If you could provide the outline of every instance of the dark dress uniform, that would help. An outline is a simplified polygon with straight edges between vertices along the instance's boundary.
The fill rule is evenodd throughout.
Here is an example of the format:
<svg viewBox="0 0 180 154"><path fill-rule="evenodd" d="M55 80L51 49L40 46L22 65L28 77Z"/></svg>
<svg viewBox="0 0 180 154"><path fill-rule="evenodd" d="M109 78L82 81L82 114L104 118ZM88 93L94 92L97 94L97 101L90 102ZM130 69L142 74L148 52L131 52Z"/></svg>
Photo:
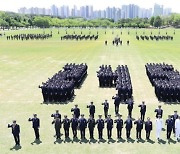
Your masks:
<svg viewBox="0 0 180 154"><path fill-rule="evenodd" d="M156 118L158 118L158 115L161 115L161 119L163 115L163 110L161 109L155 109L154 113L155 111L156 113Z"/></svg>
<svg viewBox="0 0 180 154"><path fill-rule="evenodd" d="M170 139L171 135L171 134L173 127L174 124L173 119L167 119L165 123L166 123L167 127L167 139Z"/></svg>
<svg viewBox="0 0 180 154"><path fill-rule="evenodd" d="M130 135L132 127L132 120L130 119L128 119L123 123L126 124L126 128L125 126L126 130L126 137L129 138L130 138Z"/></svg>
<svg viewBox="0 0 180 154"><path fill-rule="evenodd" d="M76 118L72 118L71 121L71 126L73 134L73 137L76 138L77 136L77 131L78 123L78 119Z"/></svg>
<svg viewBox="0 0 180 154"><path fill-rule="evenodd" d="M64 120L62 121L65 134L65 138L69 138L69 132L70 124L70 120L68 118L64 118L66 119L62 119Z"/></svg>
<svg viewBox="0 0 180 154"><path fill-rule="evenodd" d="M100 119L96 120L96 122L98 130L99 139L102 139L103 137L102 138L103 134L104 124L104 120L103 119Z"/></svg>
<svg viewBox="0 0 180 154"><path fill-rule="evenodd" d="M95 105L92 104L86 107L90 108L89 109L89 113L94 119L95 109Z"/></svg>
<svg viewBox="0 0 180 154"><path fill-rule="evenodd" d="M80 114L80 109L78 108L74 108L70 110L72 111L70 112L74 112L74 115L77 117L75 118L79 118Z"/></svg>
<svg viewBox="0 0 180 154"><path fill-rule="evenodd" d="M142 105L137 106L140 107L141 119L143 121L144 121L146 110L146 105L142 104Z"/></svg>
<svg viewBox="0 0 180 154"><path fill-rule="evenodd" d="M117 124L116 126L117 130L117 138L121 138L122 131L123 125L123 120L121 119L117 119L113 122Z"/></svg>
<svg viewBox="0 0 180 154"><path fill-rule="evenodd" d="M133 106L133 101L128 101L128 107L127 105L128 113L129 117L132 118L132 114Z"/></svg>
<svg viewBox="0 0 180 154"><path fill-rule="evenodd" d="M150 137L150 133L152 129L152 121L146 121L145 124L146 138L147 139L151 138Z"/></svg>
<svg viewBox="0 0 180 154"><path fill-rule="evenodd" d="M104 105L104 114L105 118L107 118L109 107L109 103L108 102L105 102L101 104Z"/></svg>
<svg viewBox="0 0 180 154"><path fill-rule="evenodd" d="M113 95L112 99L114 99L115 111L116 114L120 113L119 112L119 108L120 102L121 100L119 96L115 96L115 98Z"/></svg>
<svg viewBox="0 0 180 154"><path fill-rule="evenodd" d="M84 118L80 118L78 122L79 122L79 127L81 135L81 139L85 138L85 130L87 126L87 120Z"/></svg>
<svg viewBox="0 0 180 154"><path fill-rule="evenodd" d="M174 114L173 116L172 114L173 124L173 132L175 135L175 120L178 119L179 115L178 114Z"/></svg>
<svg viewBox="0 0 180 154"><path fill-rule="evenodd" d="M55 118L53 119L59 118L61 121L61 114L57 113L55 113L50 116Z"/></svg>
<svg viewBox="0 0 180 154"><path fill-rule="evenodd" d="M136 137L137 139L141 139L141 132L143 128L143 121L142 120L138 120L133 123L136 124Z"/></svg>
<svg viewBox="0 0 180 154"><path fill-rule="evenodd" d="M114 121L110 118L106 119L105 121L107 124L107 133L108 139L110 139L112 135L113 122Z"/></svg>
<svg viewBox="0 0 180 154"><path fill-rule="evenodd" d="M56 137L58 139L60 139L60 134L61 124L61 120L58 118L57 118L53 120L52 125L53 123L55 127Z"/></svg>
<svg viewBox="0 0 180 154"><path fill-rule="evenodd" d="M8 125L8 128L12 128L12 133L14 137L15 143L16 145L20 145L20 135L19 137L20 131L20 126L17 124L13 125Z"/></svg>
<svg viewBox="0 0 180 154"><path fill-rule="evenodd" d="M32 121L32 126L34 130L36 139L39 140L39 132L40 122L39 118L29 118L29 121Z"/></svg>
<svg viewBox="0 0 180 154"><path fill-rule="evenodd" d="M89 118L87 124L88 122L88 126L91 140L92 139L94 139L94 134L95 120L93 118Z"/></svg>

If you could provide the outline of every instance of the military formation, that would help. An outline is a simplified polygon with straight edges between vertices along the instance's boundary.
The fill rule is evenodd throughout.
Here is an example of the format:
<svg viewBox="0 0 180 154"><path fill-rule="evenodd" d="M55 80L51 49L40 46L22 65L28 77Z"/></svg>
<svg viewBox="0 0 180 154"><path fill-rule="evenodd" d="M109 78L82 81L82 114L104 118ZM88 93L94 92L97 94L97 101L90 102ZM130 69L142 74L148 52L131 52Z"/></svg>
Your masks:
<svg viewBox="0 0 180 154"><path fill-rule="evenodd" d="M176 71L172 65L170 65L163 63L158 64L150 63L151 64L146 64L146 72L152 85L155 89L155 93L158 99L158 100L166 102L180 102L180 74L177 70Z"/></svg>
<svg viewBox="0 0 180 154"><path fill-rule="evenodd" d="M44 102L60 102L70 100L74 95L74 88L76 88L80 86L82 82L85 78L87 74L87 72L88 66L85 64L81 64L69 63L71 64L66 64L63 68L63 72L61 69L58 73L54 74L52 78L49 78L44 84L43 82L41 86L38 87L42 89L42 93Z"/></svg>
<svg viewBox="0 0 180 154"><path fill-rule="evenodd" d="M97 76L99 80L99 87L116 87L116 89L118 92L118 96L120 97L120 101L125 101L132 98L133 91L132 86L131 80L129 72L127 65L118 65L117 69L113 72L112 69L113 68L109 65L103 65L98 68L100 68L98 72L97 70Z"/></svg>
<svg viewBox="0 0 180 154"><path fill-rule="evenodd" d="M9 40L22 40L20 41L27 40L25 41L30 40L48 40L46 39L52 38L52 33L50 34L20 34L10 35L6 36L6 39Z"/></svg>
<svg viewBox="0 0 180 154"><path fill-rule="evenodd" d="M165 35L160 36L162 35L149 35L151 36L145 35L139 35L141 36L136 35L136 39L139 40L148 40L146 41L150 40L154 41L153 40L159 41L168 40L173 40L173 36Z"/></svg>
<svg viewBox="0 0 180 154"><path fill-rule="evenodd" d="M83 34L79 35L75 34L69 35L71 34L67 34L63 36L61 36L61 40L75 40L79 41L84 40L97 40L99 37L98 33L97 35L89 35L91 34L87 35L81 35Z"/></svg>
<svg viewBox="0 0 180 154"><path fill-rule="evenodd" d="M150 138L151 132L155 126L148 116L145 122L146 106L144 101L137 107L140 107L140 117L136 119L132 119L132 115L128 113L128 117L124 120L121 114L116 114L116 118L112 119L111 115L108 112L109 104L107 100L101 104L104 106L104 110L108 109L104 114L104 119L102 115L98 115L98 119L94 119L96 108L92 101L87 107L89 110L89 118L85 118L85 114L81 114L81 111L77 104L71 110L73 113L71 119L65 114L63 119L62 116L57 109L56 112L51 114L52 119L52 125L54 125L55 133L56 140L60 140L64 133L65 140L70 138L70 129L72 130L73 140L78 138L78 130L80 133L80 142L86 138L86 129L88 129L90 142L95 139L94 134L95 127L97 127L99 143L103 138L104 134L104 130L106 127L107 136L108 140L112 139L112 132L113 128L116 128L116 133L117 139L122 140L122 131L124 127L126 131L126 136L127 140L131 139L131 131L134 125L136 129L136 137L137 141L142 140L142 131L144 128L147 141L151 140ZM158 108L154 110L156 118L155 122L156 128L156 137L159 142L161 139L161 135L164 123L167 128L166 133L167 139L169 140L171 139L171 135L173 132L176 138L180 142L180 117L177 111L174 111L174 114L168 116L168 118L163 123L163 110L160 105ZM32 127L34 131L35 136L35 140L40 140L40 135L39 131L40 125L40 119L36 116L38 115L34 113L33 118L29 118L28 121L32 122ZM20 126L16 123L15 119L12 124L8 124L8 128L12 128L12 134L13 134L16 146L20 146ZM61 131L61 128L63 128L64 132L62 135ZM128 104L128 111L130 104Z"/></svg>

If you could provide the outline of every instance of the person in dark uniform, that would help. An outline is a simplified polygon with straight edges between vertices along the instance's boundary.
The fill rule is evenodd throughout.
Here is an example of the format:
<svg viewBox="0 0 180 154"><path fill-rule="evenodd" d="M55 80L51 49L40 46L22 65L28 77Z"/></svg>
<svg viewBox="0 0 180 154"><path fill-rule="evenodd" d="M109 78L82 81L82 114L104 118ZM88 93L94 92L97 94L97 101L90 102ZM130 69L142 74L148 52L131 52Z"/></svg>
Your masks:
<svg viewBox="0 0 180 154"><path fill-rule="evenodd" d="M152 122L152 120L151 122L149 117L148 117L146 122L145 123L146 139L147 140L151 139L150 138L150 134L152 130L153 125Z"/></svg>
<svg viewBox="0 0 180 154"><path fill-rule="evenodd" d="M173 132L175 135L175 124L176 118L177 120L179 116L177 112L178 111L174 111L174 114L171 116L173 120L174 125L173 123Z"/></svg>
<svg viewBox="0 0 180 154"><path fill-rule="evenodd" d="M56 110L56 113L50 115L52 116L50 117L54 117L54 119L59 118L61 121L61 113L60 115L59 110Z"/></svg>
<svg viewBox="0 0 180 154"><path fill-rule="evenodd" d="M70 121L67 117L67 115L64 115L64 117L63 121L62 121L65 134L65 138L69 138L69 131L70 125Z"/></svg>
<svg viewBox="0 0 180 154"><path fill-rule="evenodd" d="M144 100L141 105L137 106L140 107L141 119L144 123L144 121L146 110L146 106Z"/></svg>
<svg viewBox="0 0 180 154"><path fill-rule="evenodd" d="M94 106L92 101L89 106L88 104L87 107L88 109L89 107L89 114L92 115L93 119L94 118L95 110L95 104Z"/></svg>
<svg viewBox="0 0 180 154"><path fill-rule="evenodd" d="M106 99L104 103L101 104L104 105L104 115L106 119L107 117L109 108L109 104L107 100Z"/></svg>
<svg viewBox="0 0 180 154"><path fill-rule="evenodd" d="M35 134L36 140L40 140L39 131L40 124L40 120L41 119L37 118L37 114L32 115L35 116L33 118L29 118L28 121L32 121L32 126L34 130Z"/></svg>
<svg viewBox="0 0 180 154"><path fill-rule="evenodd" d="M61 123L61 119L59 117L55 118L52 122L52 124L54 124L56 135L56 139L60 139L60 135Z"/></svg>
<svg viewBox="0 0 180 154"><path fill-rule="evenodd" d="M161 119L163 115L163 110L161 109L161 105L159 105L157 110L156 108L154 112L156 112L156 118L158 118L158 115L161 115Z"/></svg>
<svg viewBox="0 0 180 154"><path fill-rule="evenodd" d="M132 127L133 123L132 125L132 121L129 115L127 119L127 120L123 123L127 125L125 127L126 129L126 136L128 140L130 137L130 135Z"/></svg>
<svg viewBox="0 0 180 154"><path fill-rule="evenodd" d="M121 99L120 98L118 94L115 95L117 96L113 96L112 99L114 99L115 111L116 116L119 112L119 107Z"/></svg>
<svg viewBox="0 0 180 154"><path fill-rule="evenodd" d="M171 119L171 115L169 115L168 118L165 123L167 126L167 139L169 140L171 136L171 134L173 127L174 123L172 117Z"/></svg>
<svg viewBox="0 0 180 154"><path fill-rule="evenodd" d="M74 115L77 117L75 118L79 118L80 114L80 108L79 110L77 103L74 108L71 109L71 112L74 112Z"/></svg>
<svg viewBox="0 0 180 154"><path fill-rule="evenodd" d="M141 139L141 132L143 128L143 120L142 122L141 118L140 118L133 123L136 124L136 137L137 139Z"/></svg>
<svg viewBox="0 0 180 154"><path fill-rule="evenodd" d="M102 115L99 115L99 119L96 120L97 128L98 128L98 132L99 140L102 139L103 139L103 134L104 124L104 120L102 119Z"/></svg>
<svg viewBox="0 0 180 154"><path fill-rule="evenodd" d="M85 130L87 126L87 121L84 117L84 114L82 114L81 117L78 122L79 123L79 127L81 135L81 139L85 139Z"/></svg>
<svg viewBox="0 0 180 154"><path fill-rule="evenodd" d="M107 122L107 133L108 139L111 139L112 133L113 123L113 119L111 119L111 115L108 115L108 117L105 121L106 124Z"/></svg>
<svg viewBox="0 0 180 154"><path fill-rule="evenodd" d="M95 120L92 115L90 115L88 121L87 120L89 130L90 138L90 139L94 139L94 130L95 124Z"/></svg>
<svg viewBox="0 0 180 154"><path fill-rule="evenodd" d="M118 115L118 119L114 120L114 123L116 123L117 133L117 138L120 139L121 139L122 130L123 126L123 119L121 119L122 115Z"/></svg>
<svg viewBox="0 0 180 154"><path fill-rule="evenodd" d="M107 45L107 39L105 42L105 45Z"/></svg>
<svg viewBox="0 0 180 154"><path fill-rule="evenodd" d="M134 104L132 99L130 99L127 101L128 106L127 107L128 111L128 115L131 119L132 118L132 114L133 106Z"/></svg>
<svg viewBox="0 0 180 154"><path fill-rule="evenodd" d="M71 120L71 126L73 134L73 138L77 138L77 130L78 124L78 120L74 114L73 113L73 118Z"/></svg>
<svg viewBox="0 0 180 154"><path fill-rule="evenodd" d="M20 127L16 122L16 120L13 120L13 124L8 124L8 128L12 128L12 134L13 134L16 146L20 146L20 135L19 137L20 131Z"/></svg>

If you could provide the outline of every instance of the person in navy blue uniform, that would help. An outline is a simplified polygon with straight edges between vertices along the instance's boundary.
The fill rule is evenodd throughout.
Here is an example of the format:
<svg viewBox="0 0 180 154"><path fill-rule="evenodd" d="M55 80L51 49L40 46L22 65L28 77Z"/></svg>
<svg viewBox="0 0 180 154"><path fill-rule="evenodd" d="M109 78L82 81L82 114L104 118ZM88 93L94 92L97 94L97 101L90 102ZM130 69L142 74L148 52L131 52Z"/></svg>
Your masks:
<svg viewBox="0 0 180 154"><path fill-rule="evenodd" d="M112 133L113 123L113 119L111 119L111 115L108 115L108 117L105 121L106 124L107 122L107 133L108 139L111 139Z"/></svg>
<svg viewBox="0 0 180 154"><path fill-rule="evenodd" d="M85 139L85 130L87 126L87 121L84 117L84 114L82 114L81 117L78 122L79 123L79 127L81 136L81 139Z"/></svg>
<svg viewBox="0 0 180 154"><path fill-rule="evenodd" d="M156 108L154 112L156 112L156 118L158 118L158 115L161 115L161 119L163 115L163 110L161 109L161 105L159 105L157 110Z"/></svg>
<svg viewBox="0 0 180 154"><path fill-rule="evenodd" d="M114 99L115 111L116 116L118 113L119 115L119 107L121 99L120 98L118 94L115 95L117 96L113 96L112 99Z"/></svg>
<svg viewBox="0 0 180 154"><path fill-rule="evenodd" d="M122 117L121 119L122 115L118 115L118 119L114 120L114 123L116 123L117 133L117 138L120 139L121 139L122 130L123 126L123 121Z"/></svg>
<svg viewBox="0 0 180 154"><path fill-rule="evenodd" d="M79 118L80 114L80 108L79 110L77 103L74 108L71 109L71 112L74 112L74 115L77 117L75 118Z"/></svg>
<svg viewBox="0 0 180 154"><path fill-rule="evenodd" d="M99 139L103 139L103 134L104 124L104 120L102 119L102 115L99 115L99 119L96 120L97 127L98 129L98 133Z"/></svg>
<svg viewBox="0 0 180 154"><path fill-rule="evenodd" d="M33 118L29 118L28 121L32 121L32 126L34 130L35 134L36 140L40 140L39 130L40 126L40 120L41 119L37 118L37 113L36 115L35 113Z"/></svg>
<svg viewBox="0 0 180 154"><path fill-rule="evenodd" d="M141 105L137 106L140 107L141 119L144 123L144 121L146 110L146 106L144 100Z"/></svg>
<svg viewBox="0 0 180 154"><path fill-rule="evenodd" d="M12 134L13 134L16 146L20 146L20 134L19 136L20 132L20 127L16 122L16 120L13 120L13 124L8 124L8 128L12 128Z"/></svg>
<svg viewBox="0 0 180 154"><path fill-rule="evenodd" d="M69 131L70 125L70 121L67 116L68 115L64 115L64 117L63 121L62 121L65 134L65 138L69 138Z"/></svg>
<svg viewBox="0 0 180 154"><path fill-rule="evenodd" d="M52 116L50 117L54 117L54 119L59 118L61 121L61 113L60 115L59 110L56 110L56 113L50 115Z"/></svg>
<svg viewBox="0 0 180 154"><path fill-rule="evenodd" d="M60 135L61 123L61 119L58 117L56 117L52 122L52 124L54 124L56 135L56 139L60 139Z"/></svg>
<svg viewBox="0 0 180 154"><path fill-rule="evenodd" d="M127 119L127 120L123 123L127 125L125 126L126 130L126 136L128 140L130 137L131 130L133 125L132 122L131 118L130 117L129 115Z"/></svg>
<svg viewBox="0 0 180 154"><path fill-rule="evenodd" d="M90 138L90 139L94 139L94 130L95 124L95 120L92 115L90 115L88 121L87 120L89 130Z"/></svg>
<svg viewBox="0 0 180 154"><path fill-rule="evenodd" d="M171 116L173 120L173 132L175 135L175 124L176 118L177 120L179 116L177 112L178 111L174 111L174 114Z"/></svg>
<svg viewBox="0 0 180 154"><path fill-rule="evenodd" d="M136 137L137 139L141 139L141 132L143 128L143 120L142 122L141 118L140 118L133 123L136 124Z"/></svg>
<svg viewBox="0 0 180 154"><path fill-rule="evenodd" d="M152 121L151 122L149 117L148 117L146 122L145 123L146 139L149 140L150 138L150 134L152 130L153 126Z"/></svg>
<svg viewBox="0 0 180 154"><path fill-rule="evenodd" d="M93 119L94 118L95 110L95 106L92 101L89 106L88 104L87 107L88 109L89 107L89 114L92 115Z"/></svg>
<svg viewBox="0 0 180 154"><path fill-rule="evenodd" d="M101 104L104 105L104 115L106 119L107 117L109 108L109 104L107 100L106 99L104 103Z"/></svg>
<svg viewBox="0 0 180 154"><path fill-rule="evenodd" d="M172 130L173 128L174 123L172 117L171 119L171 115L169 115L168 118L165 123L167 126L167 139L170 139Z"/></svg>
<svg viewBox="0 0 180 154"><path fill-rule="evenodd" d="M73 113L73 118L71 120L71 126L73 134L73 138L77 138L77 130L78 124L78 120L74 114Z"/></svg>
<svg viewBox="0 0 180 154"><path fill-rule="evenodd" d="M132 118L132 114L133 106L134 104L132 99L128 99L130 100L127 100L126 104L128 104L127 107L128 111L128 115L131 119Z"/></svg>

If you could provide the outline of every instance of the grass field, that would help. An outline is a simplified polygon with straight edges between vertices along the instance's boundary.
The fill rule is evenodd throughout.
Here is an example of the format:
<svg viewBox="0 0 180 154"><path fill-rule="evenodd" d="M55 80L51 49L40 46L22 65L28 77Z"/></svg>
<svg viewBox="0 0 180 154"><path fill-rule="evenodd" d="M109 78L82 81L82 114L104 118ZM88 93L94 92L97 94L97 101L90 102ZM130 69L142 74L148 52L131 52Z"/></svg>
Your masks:
<svg viewBox="0 0 180 154"><path fill-rule="evenodd" d="M147 105L147 112L146 117L150 116L153 122L155 121L155 115L154 110L160 103L164 111L163 121L167 118L168 114L172 114L175 109L180 113L180 104L169 104L158 101L154 93L154 89L151 85L145 73L145 64L151 62L165 62L174 65L175 68L180 71L180 30L176 30L176 34L173 35L174 29L167 29L168 34L174 36L174 41L136 41L135 36L136 30L130 30L130 35L127 35L128 30L123 28L123 34L120 35L120 30L115 29L112 35L112 29L108 29L106 36L103 29L99 29L99 39L96 41L61 41L59 37L65 34L65 30L60 28L60 36L57 29L53 29L53 38L45 41L7 41L5 37L0 38L0 128L0 154L7 154L12 153L31 154L76 153L82 154L95 153L111 154L124 153L136 153L140 154L149 153L180 153L180 143L175 143L175 141L169 143L166 139L166 132L162 131L162 138L164 142L158 143L155 137L155 124L151 136L154 143L150 143L145 141L138 143L137 141L127 142L125 135L125 128L122 136L125 140L124 143L116 141L116 128L113 129L113 142L108 143L107 140L106 129L104 129L104 137L107 141L102 143L95 142L90 144L88 143L70 142L64 143L64 141L60 143L54 144L54 127L51 123L53 119L49 116L58 108L62 115L66 114L71 117L70 109L77 103L83 113L88 117L88 110L85 106L92 100L96 106L96 112L95 119L97 115L103 113L103 108L101 104L105 99L109 100L110 105L110 109L109 113L114 117L114 105L111 97L116 94L115 88L98 88L98 80L96 76L96 72L101 64L110 64L114 70L120 64L127 64L130 72L133 88L133 94L135 102L133 113L133 118L137 119L140 114L137 105L144 100ZM80 63L87 63L88 67L88 75L81 88L75 90L75 99L67 104L43 104L41 92L38 86L49 77L60 70L67 62ZM22 148L18 150L13 148L14 142L10 129L7 129L7 124L11 122L14 118L21 127L21 142ZM40 136L43 143L31 145L34 140L34 133L30 123L26 120L36 112L41 120ZM6 35L18 33L42 33L44 30L37 29L35 30L6 31ZM112 45L111 42L116 35L119 35L123 41L124 45L116 47ZM120 105L120 111L125 121L127 115L126 105ZM135 126L133 128L131 137L135 140ZM151 30L146 29L145 34L150 35ZM96 34L97 30L93 29L90 34ZM108 40L108 46L103 45L105 40ZM130 40L130 46L125 45L127 40ZM144 30L138 30L138 35L142 34ZM83 30L83 33L89 34L89 30ZM142 138L145 139L145 132L143 129ZM154 34L158 34L158 30L152 30ZM97 129L95 129L95 137L97 140ZM46 33L50 33L50 29L45 29ZM73 34L73 28L67 32ZM161 34L165 34L166 30L161 30ZM80 29L74 30L80 34ZM89 139L89 133L87 129L87 137ZM70 129L70 137L72 137L72 132ZM64 133L63 128L60 133ZM61 138L64 140L64 134ZM80 136L79 131L77 136ZM172 135L174 141L175 139Z"/></svg>

